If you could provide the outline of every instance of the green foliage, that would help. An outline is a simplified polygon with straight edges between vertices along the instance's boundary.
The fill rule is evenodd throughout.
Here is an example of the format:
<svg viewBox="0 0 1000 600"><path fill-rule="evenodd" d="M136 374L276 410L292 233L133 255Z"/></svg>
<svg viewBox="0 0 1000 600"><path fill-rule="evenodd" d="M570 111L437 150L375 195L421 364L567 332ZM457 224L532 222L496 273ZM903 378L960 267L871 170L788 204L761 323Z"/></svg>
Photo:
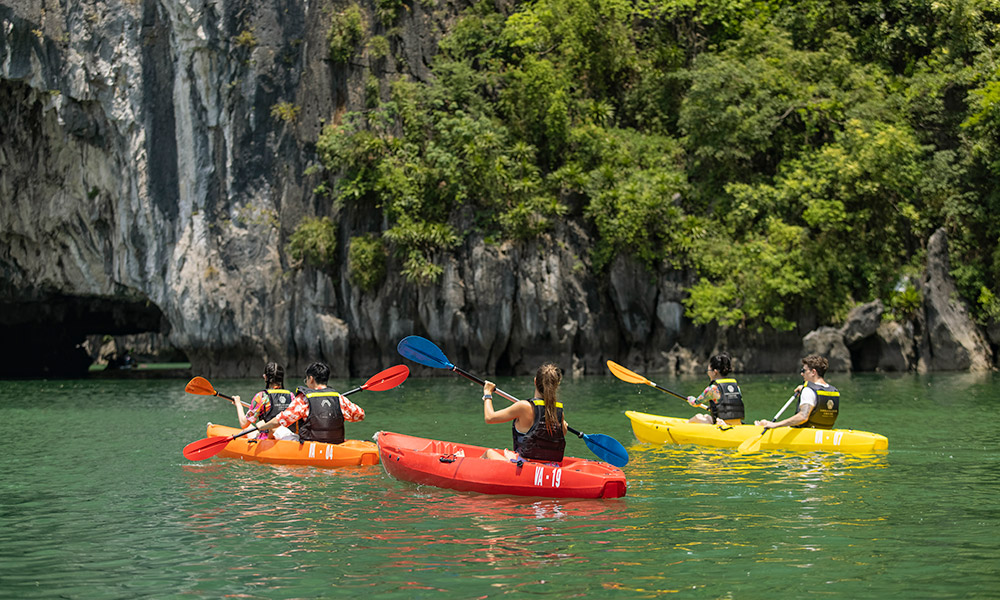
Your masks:
<svg viewBox="0 0 1000 600"><path fill-rule="evenodd" d="M364 110L324 129L317 146L334 202L379 211L385 225L380 240L411 282L431 283L441 274L440 258L474 234L489 239L536 239L561 219L581 220L594 238L590 263L600 270L624 253L654 270L667 264L689 270L698 278L686 303L688 316L699 323L789 329L803 312L833 323L856 303L881 297L903 319L918 300L909 290L894 291L899 273L919 267L929 235L943 226L948 234L952 271L962 294L977 305L979 319L996 319L1000 282L1000 195L994 182L1000 173L1000 12L993 0L886 0L869 4L840 0L537 0L508 6L501 15L493 2L479 2L464 12L440 43L429 82L367 81ZM331 57L341 63L351 57L365 36L361 10L355 5L338 16L331 31ZM404 5L397 0L377 0L373 9L383 25L395 21ZM371 58L387 55L389 45L378 35L367 45Z"/></svg>
<svg viewBox="0 0 1000 600"><path fill-rule="evenodd" d="M251 49L255 47L258 43L252 30L243 30L238 35L233 37L232 40L233 44L237 47Z"/></svg>
<svg viewBox="0 0 1000 600"><path fill-rule="evenodd" d="M912 318L920 308L922 303L922 296L919 292L911 283L907 282L906 284L898 289L893 290L889 297L887 311L883 313L883 320L902 321Z"/></svg>
<svg viewBox="0 0 1000 600"><path fill-rule="evenodd" d="M342 11L334 15L328 35L329 56L335 63L346 63L355 53L364 36L366 26L364 16L359 5L351 4Z"/></svg>
<svg viewBox="0 0 1000 600"><path fill-rule="evenodd" d="M291 236L285 250L295 263L323 269L334 265L336 256L336 228L330 217L306 217L298 226Z"/></svg>
<svg viewBox="0 0 1000 600"><path fill-rule="evenodd" d="M400 11L405 5L404 0L374 0L374 7L375 15L382 24L387 26L392 24L396 19Z"/></svg>
<svg viewBox="0 0 1000 600"><path fill-rule="evenodd" d="M367 292L373 291L384 281L386 273L387 253L382 239L374 235L351 237L348 252L347 264L349 281L355 286Z"/></svg>
<svg viewBox="0 0 1000 600"><path fill-rule="evenodd" d="M389 55L390 51L390 44L386 37L382 36L373 36L368 43L368 50L371 57L377 59L383 58Z"/></svg>
<svg viewBox="0 0 1000 600"><path fill-rule="evenodd" d="M279 102L271 107L271 116L286 123L294 123L297 119L300 107L289 102Z"/></svg>
<svg viewBox="0 0 1000 600"><path fill-rule="evenodd" d="M788 310L798 304L800 297L814 295L814 284L808 277L810 265L803 250L805 228L787 224L776 218L765 218L762 227L747 235L738 243L732 243L730 236L712 232L699 239L692 250L703 278L690 289L690 296L684 301L694 322L700 324L716 321L721 324L760 329L765 325L780 330L791 330L795 323L787 317Z"/></svg>

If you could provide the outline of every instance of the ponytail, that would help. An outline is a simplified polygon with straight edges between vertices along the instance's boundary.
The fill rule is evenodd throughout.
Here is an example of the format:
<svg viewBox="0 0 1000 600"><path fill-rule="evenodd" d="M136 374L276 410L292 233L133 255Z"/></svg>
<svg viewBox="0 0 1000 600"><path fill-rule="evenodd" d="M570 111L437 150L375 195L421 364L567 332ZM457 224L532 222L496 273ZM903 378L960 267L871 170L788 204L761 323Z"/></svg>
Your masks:
<svg viewBox="0 0 1000 600"><path fill-rule="evenodd" d="M556 423L557 415L558 388L562 378L562 371L554 363L545 363L538 368L535 377L535 385L543 400L545 409L546 430L550 435L554 434L556 426L561 427L561 423Z"/></svg>
<svg viewBox="0 0 1000 600"><path fill-rule="evenodd" d="M273 384L277 384L278 387L283 387L284 371L283 367L281 365L274 362L268 362L265 367L263 374L268 388Z"/></svg>

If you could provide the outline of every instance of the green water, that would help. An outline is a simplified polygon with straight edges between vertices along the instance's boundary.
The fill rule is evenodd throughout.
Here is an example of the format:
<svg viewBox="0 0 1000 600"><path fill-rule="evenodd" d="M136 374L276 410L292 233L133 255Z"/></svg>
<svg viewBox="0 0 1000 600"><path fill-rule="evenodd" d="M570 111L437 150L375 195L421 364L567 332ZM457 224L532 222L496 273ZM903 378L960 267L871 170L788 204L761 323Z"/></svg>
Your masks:
<svg viewBox="0 0 1000 600"><path fill-rule="evenodd" d="M553 597L830 598L996 598L1000 593L1000 456L995 411L1000 404L1000 375L883 376L830 377L845 394L839 425L883 433L891 440L889 454L864 456L776 453L739 457L732 450L638 445L622 412L629 409L681 416L691 411L683 402L645 386L631 386L609 376L564 382L563 395L569 422L581 431L613 435L630 449L628 497L617 500L546 500L464 494L393 481L378 466L327 471L304 467L278 467L216 458L193 464L180 456L184 444L204 437L206 421L235 424L234 410L222 399L185 394L180 380L7 382L0 492L0 596L12 598L298 598L371 596L381 598L496 598L513 594ZM478 389L459 378L411 379L395 391L358 393L353 398L369 412L366 422L348 425L349 437L368 439L379 429L494 446L509 446L509 426L484 426ZM789 395L793 377L742 376L750 418L771 417ZM212 381L220 392L250 397L257 381ZM684 393L697 393L703 381L660 378L657 383ZM524 396L531 379L500 380L506 391ZM590 455L576 438L568 442L571 455ZM357 387L363 380L334 382L342 389Z"/></svg>

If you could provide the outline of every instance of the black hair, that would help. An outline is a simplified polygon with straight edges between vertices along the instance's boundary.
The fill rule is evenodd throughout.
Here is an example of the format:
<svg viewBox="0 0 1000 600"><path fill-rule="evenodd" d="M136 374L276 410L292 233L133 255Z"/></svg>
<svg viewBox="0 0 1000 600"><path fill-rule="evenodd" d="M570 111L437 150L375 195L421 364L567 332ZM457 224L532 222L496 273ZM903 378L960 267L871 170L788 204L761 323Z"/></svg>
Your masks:
<svg viewBox="0 0 1000 600"><path fill-rule="evenodd" d="M284 369L280 364L273 362L268 362L265 366L263 373L267 386L271 386L272 384L276 384L281 388L284 384Z"/></svg>
<svg viewBox="0 0 1000 600"><path fill-rule="evenodd" d="M328 366L320 362L314 362L307 368L305 373L306 377L313 377L318 384L325 384L328 382L330 374L330 370Z"/></svg>
<svg viewBox="0 0 1000 600"><path fill-rule="evenodd" d="M731 360L729 354L724 352L722 353L711 357L709 364L710 368L718 371L720 375L726 375L730 373L732 369Z"/></svg>

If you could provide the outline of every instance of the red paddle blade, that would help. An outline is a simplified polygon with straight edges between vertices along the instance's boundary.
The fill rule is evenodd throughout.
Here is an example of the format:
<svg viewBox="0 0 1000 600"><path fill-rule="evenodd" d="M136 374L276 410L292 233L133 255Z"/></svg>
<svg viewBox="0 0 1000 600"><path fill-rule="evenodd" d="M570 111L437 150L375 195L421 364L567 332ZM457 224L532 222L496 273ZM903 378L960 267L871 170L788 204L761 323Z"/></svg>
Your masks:
<svg viewBox="0 0 1000 600"><path fill-rule="evenodd" d="M216 390L208 380L200 376L196 376L185 386L185 391L192 394L201 395L209 395L213 396L217 394Z"/></svg>
<svg viewBox="0 0 1000 600"><path fill-rule="evenodd" d="M189 444L183 449L183 454L185 458L194 461L204 460L217 454L223 450L228 442L232 439L230 436L215 436L196 441Z"/></svg>
<svg viewBox="0 0 1000 600"><path fill-rule="evenodd" d="M374 391L383 391L391 389L402 383L409 376L409 370L407 366L403 365L396 365L380 372L368 379L365 384L361 386L362 389Z"/></svg>

